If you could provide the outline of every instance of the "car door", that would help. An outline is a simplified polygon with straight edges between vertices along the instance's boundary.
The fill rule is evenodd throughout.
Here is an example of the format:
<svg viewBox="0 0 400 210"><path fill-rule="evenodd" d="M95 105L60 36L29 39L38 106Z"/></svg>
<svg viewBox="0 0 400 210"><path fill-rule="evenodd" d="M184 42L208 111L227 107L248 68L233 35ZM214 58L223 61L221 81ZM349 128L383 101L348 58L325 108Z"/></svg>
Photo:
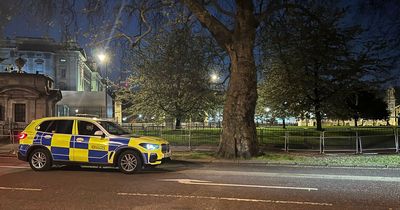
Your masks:
<svg viewBox="0 0 400 210"><path fill-rule="evenodd" d="M72 156L70 149L70 143L73 137L72 134L73 124L73 120L51 120L49 121L45 121L38 126L38 132L42 132L39 138L42 145L46 146L51 152L54 161L70 161Z"/></svg>
<svg viewBox="0 0 400 210"><path fill-rule="evenodd" d="M102 131L97 125L92 122L87 121L83 120L77 120L77 134L74 139L73 149L74 151L73 153L74 161L94 163L108 163L108 146L109 138L104 135L102 136L95 136L96 131Z"/></svg>

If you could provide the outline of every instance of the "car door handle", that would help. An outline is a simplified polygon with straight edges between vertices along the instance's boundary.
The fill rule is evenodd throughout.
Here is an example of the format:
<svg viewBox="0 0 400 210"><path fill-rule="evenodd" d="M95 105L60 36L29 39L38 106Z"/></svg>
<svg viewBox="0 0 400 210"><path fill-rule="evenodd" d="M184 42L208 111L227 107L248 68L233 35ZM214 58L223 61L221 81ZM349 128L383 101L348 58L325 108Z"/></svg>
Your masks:
<svg viewBox="0 0 400 210"><path fill-rule="evenodd" d="M76 142L83 142L85 140L82 138L76 138Z"/></svg>
<svg viewBox="0 0 400 210"><path fill-rule="evenodd" d="M52 136L50 135L49 135L42 136L46 139L51 139Z"/></svg>

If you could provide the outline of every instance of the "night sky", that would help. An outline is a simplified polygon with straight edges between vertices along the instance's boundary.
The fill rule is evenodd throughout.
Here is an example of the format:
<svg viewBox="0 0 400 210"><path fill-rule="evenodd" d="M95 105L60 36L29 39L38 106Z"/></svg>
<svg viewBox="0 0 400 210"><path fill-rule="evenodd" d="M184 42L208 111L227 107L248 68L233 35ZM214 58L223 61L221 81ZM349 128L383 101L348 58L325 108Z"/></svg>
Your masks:
<svg viewBox="0 0 400 210"><path fill-rule="evenodd" d="M103 19L99 19L93 24L97 26L89 30L89 23L86 16L78 13L76 20L76 25L72 24L75 28L77 41L85 50L89 56L94 55L97 49L106 48L107 42L103 42L94 44L92 40L101 40L111 35L112 28L118 15L119 4L114 3L120 1L112 1L110 5L106 8L113 11L106 12ZM54 39L59 42L62 38L62 34L63 26L59 23L63 20L60 15L55 15L50 21L48 26L29 12L22 12L22 15L14 16L11 21L7 24L3 33L5 37L13 38L17 36L38 37L46 36ZM366 26L372 26L369 35L373 36L383 29L391 28L390 20L398 14L398 5L389 6L392 4L385 5L387 6L381 9L379 13L373 12L369 12L368 8L369 2L376 3L372 0L364 4L359 4L360 0L351 0L346 1L338 1L341 6L348 7L350 12L344 20L344 24L360 24ZM121 49L117 46L113 45L113 43L109 43L109 51L112 56L109 67L112 72L112 79L117 80L120 74L118 69L121 69ZM120 27L128 34L135 34L139 31L137 21L133 20L122 13L119 20L123 22L123 27ZM82 11L84 1L78 1L76 7L77 11ZM361 12L363 6L367 7ZM97 33L98 37L92 37ZM396 1L392 1L394 5ZM379 21L376 21L378 16Z"/></svg>

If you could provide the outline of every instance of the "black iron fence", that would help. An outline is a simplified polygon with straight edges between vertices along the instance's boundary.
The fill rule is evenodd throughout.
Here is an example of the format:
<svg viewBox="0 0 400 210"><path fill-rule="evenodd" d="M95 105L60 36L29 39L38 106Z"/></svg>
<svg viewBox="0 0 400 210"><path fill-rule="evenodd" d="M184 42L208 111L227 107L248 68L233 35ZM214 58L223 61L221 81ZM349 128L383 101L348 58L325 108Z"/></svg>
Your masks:
<svg viewBox="0 0 400 210"><path fill-rule="evenodd" d="M285 129L278 127L273 127L257 128L257 136L259 144L263 147L269 149L277 149L287 151L313 151L322 153L329 152L350 152L359 153L375 151L399 152L399 141L398 134L400 128L394 127L332 127L324 129L324 131L318 131L314 128L308 128L292 126ZM161 137L167 140L174 146L186 146L189 148L204 146L218 146L221 132L221 128L210 128L194 127L183 129L169 129L163 126L157 126L153 125L149 126L140 126L126 125L125 128L138 135L153 136Z"/></svg>
<svg viewBox="0 0 400 210"><path fill-rule="evenodd" d="M0 125L0 154L16 154L16 149L17 151L19 141L18 140L18 134L24 129L25 125L7 124L5 125Z"/></svg>
<svg viewBox="0 0 400 210"><path fill-rule="evenodd" d="M399 131L400 127L332 127L324 129L324 131L318 131L313 128L308 128L292 126L285 129L278 127L273 127L257 128L257 135L258 141L261 147L267 150L302 151L313 151L322 153L333 152L351 152L355 153L376 152L399 152ZM222 129L199 126L188 126L183 129L171 129L163 126L152 124L132 125L134 124L126 124L122 126L134 134L146 136L155 136L163 138L170 142L172 146L183 146L189 149L202 147L215 148L218 146ZM9 126L0 126L0 153L14 153L18 143L17 134L24 129L23 127Z"/></svg>

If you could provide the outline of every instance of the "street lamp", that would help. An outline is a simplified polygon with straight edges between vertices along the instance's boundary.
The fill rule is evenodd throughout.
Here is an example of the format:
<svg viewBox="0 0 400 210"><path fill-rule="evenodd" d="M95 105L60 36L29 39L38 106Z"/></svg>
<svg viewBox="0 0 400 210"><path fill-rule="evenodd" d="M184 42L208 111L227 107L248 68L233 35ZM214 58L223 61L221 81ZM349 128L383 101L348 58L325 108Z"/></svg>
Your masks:
<svg viewBox="0 0 400 210"><path fill-rule="evenodd" d="M108 100L107 94L108 86L108 69L107 71L108 58L107 54L103 52L102 52L97 55L97 56L100 62L100 63L105 64L105 75L106 79L105 86L105 113L106 119L108 116L108 108L107 110L108 102L107 104Z"/></svg>
<svg viewBox="0 0 400 210"><path fill-rule="evenodd" d="M211 76L211 81L215 83L216 82L220 79L219 78L218 74L214 73L212 73Z"/></svg>

